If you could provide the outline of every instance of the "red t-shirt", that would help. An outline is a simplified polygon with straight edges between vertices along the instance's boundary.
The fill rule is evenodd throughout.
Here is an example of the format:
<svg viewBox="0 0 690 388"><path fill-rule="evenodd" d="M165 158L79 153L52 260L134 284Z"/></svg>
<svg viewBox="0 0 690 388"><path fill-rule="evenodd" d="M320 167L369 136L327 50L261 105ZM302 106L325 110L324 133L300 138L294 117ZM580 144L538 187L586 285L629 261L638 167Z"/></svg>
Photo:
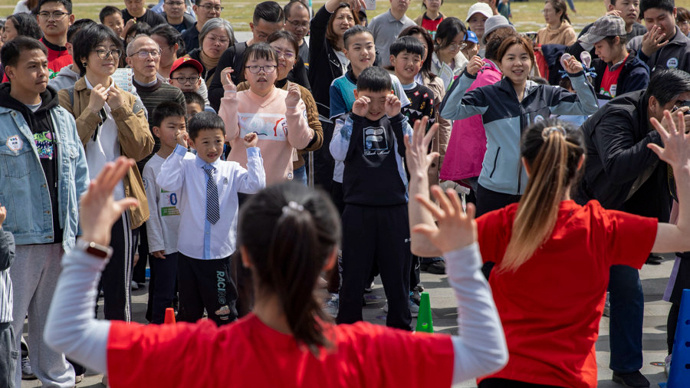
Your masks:
<svg viewBox="0 0 690 388"><path fill-rule="evenodd" d="M235 323L218 328L212 321L202 320L195 324L179 323L175 325L144 325L112 321L109 333L107 351L109 384L114 388L123 387L250 387L254 388L271 387L377 387L388 386L433 387L449 387L452 381L454 354L450 336L444 335L413 334L363 322L352 325L327 326L327 334L334 337L335 350L329 352L323 349L318 358L297 343L292 336L280 333L268 327L251 313Z"/></svg>
<svg viewBox="0 0 690 388"><path fill-rule="evenodd" d="M426 12L423 15L422 20L422 24L421 26L429 32L433 39L434 36L435 38L435 34L437 30L438 26L443 20L444 19L443 15L439 15L439 17L438 18L433 20L427 17Z"/></svg>
<svg viewBox="0 0 690 388"><path fill-rule="evenodd" d="M55 77L59 73L62 68L73 63L72 58L66 48L61 47L54 45L42 38L41 41L46 47L48 52L47 58L48 62L48 67L51 73L50 76L51 79Z"/></svg>
<svg viewBox="0 0 690 388"><path fill-rule="evenodd" d="M607 64L603 75L601 84L600 89L600 94L613 98L617 96L617 86L619 77L623 67L628 57L626 57L620 65L612 72Z"/></svg>
<svg viewBox="0 0 690 388"><path fill-rule="evenodd" d="M488 213L477 219L480 250L484 261L493 261L497 264L490 276L490 284L507 340L509 359L506 368L489 377L511 379L537 384L574 387L597 387L597 370L595 348L609 277L610 265L624 264L639 269L644 264L656 238L658 220L605 209L595 200L581 207L573 201L562 201L551 238L539 248L532 257L514 272L497 272L511 237L512 228L518 204L513 204L499 210Z"/></svg>

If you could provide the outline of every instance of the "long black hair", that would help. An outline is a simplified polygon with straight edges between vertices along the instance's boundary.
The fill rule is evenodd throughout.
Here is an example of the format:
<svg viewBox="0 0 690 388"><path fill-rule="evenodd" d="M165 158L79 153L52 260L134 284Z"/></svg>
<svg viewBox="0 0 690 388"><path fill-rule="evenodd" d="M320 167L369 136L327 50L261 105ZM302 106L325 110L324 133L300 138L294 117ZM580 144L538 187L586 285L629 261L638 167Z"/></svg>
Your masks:
<svg viewBox="0 0 690 388"><path fill-rule="evenodd" d="M245 248L251 262L252 271L258 295L274 295L278 297L291 332L297 342L307 346L315 355L320 347L332 345L323 332L321 323L331 320L321 308L321 303L315 295L317 280L327 261L335 252L340 241L340 222L336 208L324 192L310 189L293 181L268 187L250 198L239 211L237 246Z"/></svg>

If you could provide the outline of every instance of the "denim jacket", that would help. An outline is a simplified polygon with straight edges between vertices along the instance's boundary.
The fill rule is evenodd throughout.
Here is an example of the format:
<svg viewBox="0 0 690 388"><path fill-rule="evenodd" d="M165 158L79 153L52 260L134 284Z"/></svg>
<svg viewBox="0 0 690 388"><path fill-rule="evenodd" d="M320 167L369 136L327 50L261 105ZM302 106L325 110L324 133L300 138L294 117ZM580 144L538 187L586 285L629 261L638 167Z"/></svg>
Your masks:
<svg viewBox="0 0 690 388"><path fill-rule="evenodd" d="M46 178L41 165L32 132L21 113L9 108L0 107L0 205L7 207L7 216L2 228L13 233L17 245L41 244L51 242L54 238L51 200ZM73 116L60 106L50 110L56 137L55 142L58 149L58 176L59 222L63 232L63 247L66 251L73 247L78 230L78 200L88 187L89 181L86 159Z"/></svg>

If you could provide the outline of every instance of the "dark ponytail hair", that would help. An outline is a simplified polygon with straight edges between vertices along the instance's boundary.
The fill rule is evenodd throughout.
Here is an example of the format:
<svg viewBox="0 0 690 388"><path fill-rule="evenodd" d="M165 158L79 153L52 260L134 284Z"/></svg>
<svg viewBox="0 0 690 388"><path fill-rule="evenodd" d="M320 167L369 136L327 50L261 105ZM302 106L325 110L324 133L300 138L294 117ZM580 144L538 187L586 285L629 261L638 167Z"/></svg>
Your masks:
<svg viewBox="0 0 690 388"><path fill-rule="evenodd" d="M240 210L238 225L238 245L245 248L251 261L255 285L258 293L272 294L278 297L290 329L297 342L305 345L316 355L319 347L330 346L332 342L324 335L321 322L332 320L323 311L315 295L317 280L327 260L334 252L340 241L340 223L336 209L326 194L292 182L269 186L249 199Z"/></svg>
<svg viewBox="0 0 690 388"><path fill-rule="evenodd" d="M581 131L569 124L555 119L546 119L531 126L524 132L521 142L521 154L529 167L531 174L524 194L520 200L512 229L512 235L503 259L499 267L499 271L515 271L531 257L534 253L551 235L557 219L560 203L566 195L566 190L574 184L579 176L578 169L580 160L585 151L584 139Z"/></svg>

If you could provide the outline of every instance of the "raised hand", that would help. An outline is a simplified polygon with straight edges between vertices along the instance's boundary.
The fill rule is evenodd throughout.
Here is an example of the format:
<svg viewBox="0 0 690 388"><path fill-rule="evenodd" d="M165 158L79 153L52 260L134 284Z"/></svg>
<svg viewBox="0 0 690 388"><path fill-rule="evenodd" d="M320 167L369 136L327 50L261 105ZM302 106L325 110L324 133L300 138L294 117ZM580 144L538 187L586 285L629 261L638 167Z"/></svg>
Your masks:
<svg viewBox="0 0 690 388"><path fill-rule="evenodd" d="M432 214L437 221L437 226L425 224L420 224L413 226L412 232L422 234L440 250L445 253L453 251L467 246L477 241L477 227L474 220L475 209L472 204L467 204L467 212L463 211L461 202L456 191L452 189L448 189L445 194L439 186L433 186L431 189L434 198L438 201L439 205L434 204L427 198L418 194L415 199L422 204L423 207Z"/></svg>
<svg viewBox="0 0 690 388"><path fill-rule="evenodd" d="M392 117L396 116L400 113L401 109L401 103L395 94L391 93L386 96L386 99L384 105L385 112L388 117Z"/></svg>
<svg viewBox="0 0 690 388"><path fill-rule="evenodd" d="M657 25L654 25L648 32L644 34L642 42L641 50L645 55L650 56L662 47L669 43L666 36Z"/></svg>
<svg viewBox="0 0 690 388"><path fill-rule="evenodd" d="M258 143L258 136L255 132L251 132L244 136L243 140L245 148L256 147Z"/></svg>
<svg viewBox="0 0 690 388"><path fill-rule="evenodd" d="M425 131L429 118L425 115L421 120L417 120L413 126L413 136L405 135L406 154L405 159L409 172L412 176L421 174L421 176L426 175L430 166L439 156L438 152L428 153L429 146L438 129L439 124L435 123L425 135Z"/></svg>
<svg viewBox="0 0 690 388"><path fill-rule="evenodd" d="M353 103L352 112L357 115L363 117L367 115L369 108L370 99L369 98L365 96L361 96Z"/></svg>
<svg viewBox="0 0 690 388"><path fill-rule="evenodd" d="M568 74L576 74L582 71L583 71L583 67L581 63L573 56L568 56L570 57L566 59L561 61L562 64L564 68Z"/></svg>
<svg viewBox="0 0 690 388"><path fill-rule="evenodd" d="M225 91L237 91L237 87L236 86L232 80L231 74L234 72L233 68L229 67L227 67L221 71L221 81Z"/></svg>
<svg viewBox="0 0 690 388"><path fill-rule="evenodd" d="M87 108L93 112L98 113L104 106L108 98L108 93L107 89L100 84L96 84L92 89L90 93L89 104L88 102Z"/></svg>
<svg viewBox="0 0 690 388"><path fill-rule="evenodd" d="M470 60L466 67L466 71L471 75L474 76L481 70L485 63L483 59L475 54Z"/></svg>
<svg viewBox="0 0 690 388"><path fill-rule="evenodd" d="M298 84L294 83L289 83L288 89L288 93L285 99L286 106L289 108L296 107L299 102L301 98L301 92Z"/></svg>
<svg viewBox="0 0 690 388"><path fill-rule="evenodd" d="M185 130L181 130L176 133L176 140L178 144L185 148L188 148L188 144L189 136L187 131Z"/></svg>
<svg viewBox="0 0 690 388"><path fill-rule="evenodd" d="M129 170L135 164L135 160L120 156L116 161L107 163L95 179L91 180L87 192L81 197L79 214L81 227L83 231L82 239L105 246L109 245L112 226L121 216L124 211L139 204L136 198L127 197L116 202L113 197L113 191Z"/></svg>
<svg viewBox="0 0 690 388"><path fill-rule="evenodd" d="M663 161L673 167L675 173L682 169L690 171L690 135L686 134L686 128L685 115L681 112L670 113L669 111L664 111L664 117L661 123L654 118L649 119L651 123L660 135L664 145L663 147L653 143L648 144L648 147Z"/></svg>

